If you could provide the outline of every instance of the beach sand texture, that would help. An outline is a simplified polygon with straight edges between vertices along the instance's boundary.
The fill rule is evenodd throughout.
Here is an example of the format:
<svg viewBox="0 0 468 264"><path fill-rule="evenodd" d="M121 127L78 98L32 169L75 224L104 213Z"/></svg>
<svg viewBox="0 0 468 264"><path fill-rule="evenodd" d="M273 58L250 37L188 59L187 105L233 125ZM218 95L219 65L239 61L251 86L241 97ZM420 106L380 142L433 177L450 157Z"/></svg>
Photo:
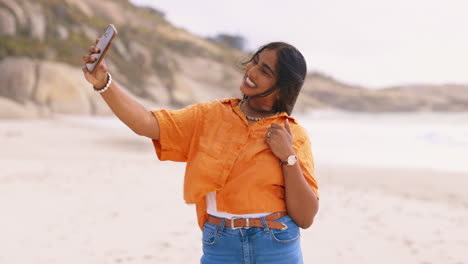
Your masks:
<svg viewBox="0 0 468 264"><path fill-rule="evenodd" d="M68 117L59 117L54 120L0 121L0 263L16 264L75 263L97 264L116 263L198 263L201 255L201 233L197 226L194 206L184 204L182 197L184 163L158 162L150 140L137 136L122 124L104 119L88 119ZM316 164L321 195L320 210L312 227L302 232L302 244L305 263L406 263L428 264L432 263L455 264L468 263L468 177L462 173L416 170L365 168L354 168Z"/></svg>

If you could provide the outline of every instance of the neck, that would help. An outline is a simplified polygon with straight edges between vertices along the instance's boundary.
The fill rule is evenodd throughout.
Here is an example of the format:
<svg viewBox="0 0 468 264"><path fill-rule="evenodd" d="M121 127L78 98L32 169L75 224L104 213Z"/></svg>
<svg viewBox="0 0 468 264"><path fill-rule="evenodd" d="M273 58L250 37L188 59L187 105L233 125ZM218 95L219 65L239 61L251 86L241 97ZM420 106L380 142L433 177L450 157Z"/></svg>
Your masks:
<svg viewBox="0 0 468 264"><path fill-rule="evenodd" d="M271 102L264 102L259 100L247 98L245 101L249 111L256 114L270 114L275 112L272 108L274 107L273 106Z"/></svg>

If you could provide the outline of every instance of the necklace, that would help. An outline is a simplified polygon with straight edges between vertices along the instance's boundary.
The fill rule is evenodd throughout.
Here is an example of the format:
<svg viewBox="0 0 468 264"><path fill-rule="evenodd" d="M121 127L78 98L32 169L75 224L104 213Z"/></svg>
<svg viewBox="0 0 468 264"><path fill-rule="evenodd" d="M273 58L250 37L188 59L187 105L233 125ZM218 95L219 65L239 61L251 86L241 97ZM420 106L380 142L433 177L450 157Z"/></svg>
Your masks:
<svg viewBox="0 0 468 264"><path fill-rule="evenodd" d="M247 120L254 121L259 121L265 119L274 115L280 114L279 113L279 112L274 113L274 114L262 117L258 117L250 116L245 113L245 111L243 111L241 106L242 106L245 101L246 100L242 100L239 105L239 107L242 112L246 118Z"/></svg>

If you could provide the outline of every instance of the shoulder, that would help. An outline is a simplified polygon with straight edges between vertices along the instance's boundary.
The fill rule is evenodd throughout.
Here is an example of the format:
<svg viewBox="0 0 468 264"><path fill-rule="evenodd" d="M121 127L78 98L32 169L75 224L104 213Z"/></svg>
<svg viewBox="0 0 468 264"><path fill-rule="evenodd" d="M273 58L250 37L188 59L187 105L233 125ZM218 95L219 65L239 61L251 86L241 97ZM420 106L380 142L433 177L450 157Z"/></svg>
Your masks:
<svg viewBox="0 0 468 264"><path fill-rule="evenodd" d="M226 98L224 99L220 99L212 101L202 102L197 103L196 105L200 107L206 107L204 108L215 107L228 107L234 105L235 105L241 100L237 98Z"/></svg>
<svg viewBox="0 0 468 264"><path fill-rule="evenodd" d="M227 99L221 99L223 100L205 101L199 102L188 105L185 107L183 108L190 109L205 110L209 110L213 108L219 108L223 106L224 103L225 105L225 100L229 100Z"/></svg>
<svg viewBox="0 0 468 264"><path fill-rule="evenodd" d="M236 98L224 98L226 99L221 99L208 102L200 103L202 107L206 110L210 111L227 111L231 112L231 109L237 105L239 104L240 99Z"/></svg>
<svg viewBox="0 0 468 264"><path fill-rule="evenodd" d="M198 115L207 116L205 115L212 116L217 116L224 113L231 112L231 108L235 105L237 105L237 104L240 99L234 98L228 98L224 99L216 100L212 101L200 102L184 107L186 108L183 109L189 112L197 113Z"/></svg>
<svg viewBox="0 0 468 264"><path fill-rule="evenodd" d="M302 143L308 141L309 141L309 133L307 129L302 125L298 122L298 120L292 117L288 116L285 117L288 119L291 130L291 131L293 134L294 139L300 143Z"/></svg>

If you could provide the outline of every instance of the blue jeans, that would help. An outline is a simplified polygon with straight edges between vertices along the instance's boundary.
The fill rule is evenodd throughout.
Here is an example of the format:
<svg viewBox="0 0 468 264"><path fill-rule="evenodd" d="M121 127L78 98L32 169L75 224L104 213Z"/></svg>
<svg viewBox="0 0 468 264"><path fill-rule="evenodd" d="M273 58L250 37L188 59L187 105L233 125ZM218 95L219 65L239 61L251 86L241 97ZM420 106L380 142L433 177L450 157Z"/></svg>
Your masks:
<svg viewBox="0 0 468 264"><path fill-rule="evenodd" d="M201 259L201 264L242 264L264 264L298 264L303 263L300 242L300 230L296 223L287 215L274 221L285 223L288 228L284 230L270 229L267 226L264 217L262 217L263 227L253 227L246 229L233 229L229 226L225 226L225 219L220 226L207 222L205 223L202 237L203 243L203 255Z"/></svg>

